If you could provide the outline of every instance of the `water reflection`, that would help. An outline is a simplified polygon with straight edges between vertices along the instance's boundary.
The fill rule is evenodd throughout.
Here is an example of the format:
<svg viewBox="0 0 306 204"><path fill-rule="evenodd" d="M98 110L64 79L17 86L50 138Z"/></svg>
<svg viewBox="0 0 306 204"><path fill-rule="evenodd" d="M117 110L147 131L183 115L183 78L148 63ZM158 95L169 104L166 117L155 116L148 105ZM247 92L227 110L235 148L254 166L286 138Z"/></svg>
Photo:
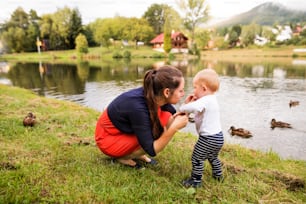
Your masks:
<svg viewBox="0 0 306 204"><path fill-rule="evenodd" d="M296 63L250 63L234 62L186 60L171 63L183 71L186 82L185 93L192 92L192 78L197 71L205 67L212 67L221 75L221 87L218 93L220 103L223 129L225 133L225 138L228 143L237 143L247 147L267 151L276 151L281 157L306 160L306 115L306 65L300 62ZM145 72L153 67L159 66L165 63L147 59L142 61L122 61L102 62L96 65L92 65L87 62L79 62L75 64L23 63L10 64L10 68L0 73L0 82L9 80L12 85L33 90L39 95L71 101L102 111L112 99L124 91L140 86ZM227 130L232 125L236 127L242 127L250 130L255 136L250 139L244 139L230 136ZM270 130L269 123L272 118L283 120L292 124L294 128L290 130ZM288 102L292 100L300 100L300 106L289 108ZM195 133L194 124L189 124L183 131Z"/></svg>
<svg viewBox="0 0 306 204"><path fill-rule="evenodd" d="M60 64L44 64L28 63L26 64L18 63L12 67L8 73L8 76L14 86L16 86L28 89L32 89L36 91L40 95L46 96L45 91L47 90L51 90L59 92L65 95L81 94L85 91L85 87L86 79L82 81L78 74L77 69L75 65Z"/></svg>
<svg viewBox="0 0 306 204"><path fill-rule="evenodd" d="M58 92L65 95L80 94L84 93L86 83L94 81L98 82L113 81L117 81L119 86L127 81L134 81L141 80L145 72L155 66L161 66L164 62L157 63L149 62L145 65L135 64L110 63L100 66L90 66L88 62L80 62L76 64L53 64L40 62L39 64L35 63L15 63L7 72L7 76L1 77L2 79L9 78L14 86L17 86L28 89L36 89L40 95L45 95L44 90L55 90ZM264 78L258 86L253 88L271 88L273 84L271 79L278 79L282 80L287 79L305 79L306 75L306 66L293 65L261 64L254 64L256 65L239 63L217 62L213 63L204 61L200 62L195 60L196 61L180 61L171 63L175 66L180 68L186 77L191 77L199 70L205 67L212 67L222 76L245 78ZM303 87L301 91L305 90Z"/></svg>

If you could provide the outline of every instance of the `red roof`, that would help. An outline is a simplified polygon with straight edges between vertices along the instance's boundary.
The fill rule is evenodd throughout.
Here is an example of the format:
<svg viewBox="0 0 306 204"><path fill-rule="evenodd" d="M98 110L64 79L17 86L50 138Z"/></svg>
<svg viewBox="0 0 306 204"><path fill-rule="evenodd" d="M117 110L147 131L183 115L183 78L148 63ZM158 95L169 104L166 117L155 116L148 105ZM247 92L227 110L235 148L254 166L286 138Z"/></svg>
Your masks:
<svg viewBox="0 0 306 204"><path fill-rule="evenodd" d="M150 43L154 44L155 43L163 43L164 39L164 33L162 33L160 34L150 41ZM171 35L171 39L175 39L176 37L177 36L181 34L181 36L182 34L184 38L189 39L180 32L173 32Z"/></svg>
<svg viewBox="0 0 306 204"><path fill-rule="evenodd" d="M150 41L150 43L154 44L155 43L162 43L164 38L164 34L162 33L160 34Z"/></svg>

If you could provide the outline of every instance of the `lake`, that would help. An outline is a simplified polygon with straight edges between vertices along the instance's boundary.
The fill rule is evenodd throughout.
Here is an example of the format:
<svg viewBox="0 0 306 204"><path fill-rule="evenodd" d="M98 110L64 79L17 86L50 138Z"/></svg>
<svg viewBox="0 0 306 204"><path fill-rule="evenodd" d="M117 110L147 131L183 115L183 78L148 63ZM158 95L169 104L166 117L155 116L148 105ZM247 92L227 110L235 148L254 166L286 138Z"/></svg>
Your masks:
<svg viewBox="0 0 306 204"><path fill-rule="evenodd" d="M267 152L275 152L283 159L293 159L306 160L306 60L283 58L259 58L261 59L227 60L184 60L170 62L182 71L186 81L185 90L187 94L192 92L192 78L197 71L206 67L214 68L220 76L221 86L217 94L221 111L221 120L226 142ZM121 60L109 62L96 62L92 65L87 62L73 64L47 63L42 62L36 63L0 62L0 83L16 86L32 90L39 95L47 97L70 101L101 111L118 95L125 91L142 85L142 79L146 71L165 63L148 59L127 61ZM253 137L246 139L230 135L228 129L232 126L246 128L253 133ZM289 123L294 127L291 129L270 129L270 122L272 118ZM194 124L190 122L182 131L196 134ZM298 100L300 105L289 108L289 100Z"/></svg>

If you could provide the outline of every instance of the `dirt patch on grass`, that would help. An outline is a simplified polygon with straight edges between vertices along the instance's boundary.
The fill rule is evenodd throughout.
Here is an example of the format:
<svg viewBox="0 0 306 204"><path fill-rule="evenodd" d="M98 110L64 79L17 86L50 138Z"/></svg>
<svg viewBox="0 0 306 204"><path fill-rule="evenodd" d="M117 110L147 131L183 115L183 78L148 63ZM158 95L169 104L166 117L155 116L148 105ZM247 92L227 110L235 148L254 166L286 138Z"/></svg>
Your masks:
<svg viewBox="0 0 306 204"><path fill-rule="evenodd" d="M273 178L281 182L285 185L287 190L294 191L305 187L305 181L302 179L295 176L289 174L285 174L281 172L277 171L263 171L262 173L268 174L269 175Z"/></svg>
<svg viewBox="0 0 306 204"><path fill-rule="evenodd" d="M0 165L0 170L17 170L18 168L16 165L10 162L1 162Z"/></svg>
<svg viewBox="0 0 306 204"><path fill-rule="evenodd" d="M260 170L255 172L241 167L237 167L237 166L225 163L224 162L223 166L227 171L233 174L237 174L247 172L247 173L251 173L255 175L259 173L262 174L268 175L271 178L282 183L283 183L287 190L294 191L305 188L305 181L302 179L290 174L284 173L278 171L272 170L264 171Z"/></svg>
<svg viewBox="0 0 306 204"><path fill-rule="evenodd" d="M247 172L245 171L247 170L240 167L234 166L235 165L227 164L223 163L223 167L229 172L233 174L238 174L243 172Z"/></svg>

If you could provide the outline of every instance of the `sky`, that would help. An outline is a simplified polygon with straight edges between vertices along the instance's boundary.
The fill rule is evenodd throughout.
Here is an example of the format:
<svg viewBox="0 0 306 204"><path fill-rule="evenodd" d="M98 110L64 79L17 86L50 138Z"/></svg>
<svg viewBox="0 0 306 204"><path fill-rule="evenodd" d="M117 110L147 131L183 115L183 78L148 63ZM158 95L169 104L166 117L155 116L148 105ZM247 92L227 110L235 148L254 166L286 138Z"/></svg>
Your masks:
<svg viewBox="0 0 306 204"><path fill-rule="evenodd" d="M51 14L64 7L67 6L72 9L76 7L80 11L83 23L83 24L87 24L99 18L113 17L117 15L127 17L135 17L140 18L152 4L167 4L179 12L177 5L176 0L0 0L0 24L10 19L11 15L18 7L22 7L24 11L28 13L31 9L35 10L38 14L40 16L44 14ZM210 16L212 16L212 21L216 22L228 19L232 16L248 11L257 6L263 3L272 2L280 3L288 8L293 9L304 10L306 13L306 5L305 0L206 0L210 7Z"/></svg>

